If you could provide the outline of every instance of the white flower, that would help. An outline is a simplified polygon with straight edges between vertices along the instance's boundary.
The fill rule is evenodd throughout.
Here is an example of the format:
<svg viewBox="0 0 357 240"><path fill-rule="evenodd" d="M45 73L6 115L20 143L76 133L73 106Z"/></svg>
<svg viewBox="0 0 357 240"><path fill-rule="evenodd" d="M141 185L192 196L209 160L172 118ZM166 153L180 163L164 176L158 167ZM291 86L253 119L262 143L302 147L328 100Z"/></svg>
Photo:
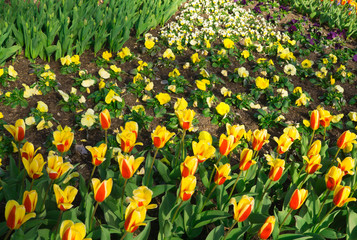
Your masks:
<svg viewBox="0 0 357 240"><path fill-rule="evenodd" d="M63 90L58 90L59 93L62 97L65 102L68 102L69 99L69 95L62 91Z"/></svg>
<svg viewBox="0 0 357 240"><path fill-rule="evenodd" d="M335 88L336 91L340 93L344 93L344 89L339 85L336 85Z"/></svg>
<svg viewBox="0 0 357 240"><path fill-rule="evenodd" d="M83 113L81 120L81 124L84 126L89 127L94 126L92 125L96 122L97 116L95 114L93 109L89 108L85 113L84 115Z"/></svg>
<svg viewBox="0 0 357 240"><path fill-rule="evenodd" d="M80 99L77 101L80 103L85 103L86 101L85 97L82 95Z"/></svg>
<svg viewBox="0 0 357 240"><path fill-rule="evenodd" d="M26 126L27 125L29 126L35 124L35 118L32 116L28 117L25 119Z"/></svg>
<svg viewBox="0 0 357 240"><path fill-rule="evenodd" d="M281 88L279 89L277 89L277 94L278 92L281 96L281 97L285 98L283 97L288 97L288 91L284 90L286 89Z"/></svg>
<svg viewBox="0 0 357 240"><path fill-rule="evenodd" d="M288 75L292 76L296 75L296 69L294 65L290 64L286 65L284 67L284 72Z"/></svg>
<svg viewBox="0 0 357 240"><path fill-rule="evenodd" d="M87 80L82 81L81 85L86 88L88 88L95 84L95 80L91 79L87 79Z"/></svg>
<svg viewBox="0 0 357 240"><path fill-rule="evenodd" d="M249 75L249 73L245 67L242 67L238 68L238 75L243 78L250 76Z"/></svg>
<svg viewBox="0 0 357 240"><path fill-rule="evenodd" d="M106 79L110 78L110 73L105 70L106 69L101 68L98 73L101 78Z"/></svg>

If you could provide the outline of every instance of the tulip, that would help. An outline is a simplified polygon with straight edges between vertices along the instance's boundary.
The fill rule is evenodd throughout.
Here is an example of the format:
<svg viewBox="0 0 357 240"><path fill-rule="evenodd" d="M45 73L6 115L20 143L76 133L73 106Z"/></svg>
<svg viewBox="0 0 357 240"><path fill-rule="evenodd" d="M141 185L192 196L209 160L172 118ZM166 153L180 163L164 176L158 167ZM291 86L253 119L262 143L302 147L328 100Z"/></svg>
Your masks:
<svg viewBox="0 0 357 240"><path fill-rule="evenodd" d="M73 207L72 203L74 200L78 192L78 191L75 187L71 186L67 186L63 191L57 184L54 184L53 187L55 194L57 206L61 211L65 211Z"/></svg>
<svg viewBox="0 0 357 240"><path fill-rule="evenodd" d="M291 141L296 141L294 140L299 139L300 141L301 137L296 127L292 126L289 126L284 129L284 133L288 135L291 139Z"/></svg>
<svg viewBox="0 0 357 240"><path fill-rule="evenodd" d="M40 153L36 155L31 162L29 161L25 158L22 159L23 163L24 166L30 178L35 179L36 179L43 175L42 171L45 164L42 154L41 155Z"/></svg>
<svg viewBox="0 0 357 240"><path fill-rule="evenodd" d="M24 205L20 205L14 200L10 200L6 203L5 210L5 215L6 223L9 229L19 229L21 226L23 224L31 218L33 218L37 215L34 213L30 213L26 214L26 209Z"/></svg>
<svg viewBox="0 0 357 240"><path fill-rule="evenodd" d="M124 227L126 231L131 233L135 232L138 228L140 226L144 226L147 224L145 223L144 223L146 216L147 209L143 206L142 207L134 208L129 207L126 209L125 216L125 220Z"/></svg>
<svg viewBox="0 0 357 240"><path fill-rule="evenodd" d="M15 122L15 126L11 125L3 125L3 126L7 131L11 133L11 134L14 138L16 142L20 142L24 139L26 128L26 127L25 123L23 119L19 119Z"/></svg>
<svg viewBox="0 0 357 240"><path fill-rule="evenodd" d="M348 198L350 194L351 190L352 189L348 186L346 186L338 185L335 190L334 193L333 201L334 203L337 207L341 207L346 203L350 202L351 201L356 201L356 198Z"/></svg>
<svg viewBox="0 0 357 240"><path fill-rule="evenodd" d="M90 240L90 238L84 238L86 234L86 228L84 224L80 222L81 223L74 223L74 222L70 220L66 220L62 222L60 229L60 236L62 240Z"/></svg>
<svg viewBox="0 0 357 240"><path fill-rule="evenodd" d="M278 154L282 154L286 152L289 149L293 142L289 136L288 135L284 133L279 138L279 139L276 137L274 137L274 139L277 143L278 145L277 150Z"/></svg>
<svg viewBox="0 0 357 240"><path fill-rule="evenodd" d="M74 139L74 134L68 126L65 126L64 130L60 125L57 132L56 130L53 134L54 139L53 144L56 146L58 151L62 154L65 152L67 152L70 148Z"/></svg>
<svg viewBox="0 0 357 240"><path fill-rule="evenodd" d="M194 156L187 156L184 161L185 162L182 162L180 166L181 174L182 177L186 177L192 175L194 175L197 169L198 165L198 159Z"/></svg>
<svg viewBox="0 0 357 240"><path fill-rule="evenodd" d="M157 207L157 204L150 204L150 203L152 199L153 192L148 187L144 186L141 186L139 187L133 191L133 196L132 198L128 197L126 198L126 202L130 202L130 205L133 205L134 207L135 208L144 206L147 209L153 209Z"/></svg>
<svg viewBox="0 0 357 240"><path fill-rule="evenodd" d="M278 181L282 175L283 172L285 168L285 161L281 159L277 158L273 158L273 157L267 154L265 156L267 160L268 163L271 167L269 174L269 179L273 181Z"/></svg>
<svg viewBox="0 0 357 240"><path fill-rule="evenodd" d="M70 169L74 168L73 167L73 165L68 162L64 163L63 164L63 159L61 156L57 156L53 151L50 151L48 158L48 161L46 170L48 174L50 179L54 180L59 178L60 177Z"/></svg>
<svg viewBox="0 0 357 240"><path fill-rule="evenodd" d="M106 130L110 128L111 124L111 119L109 111L106 109L104 110L100 113L100 123L103 130Z"/></svg>
<svg viewBox="0 0 357 240"><path fill-rule="evenodd" d="M217 170L214 178L214 182L218 185L222 185L225 181L231 179L231 175L230 177L229 175L231 171L231 167L229 163L222 165L218 167L215 165L214 165L216 169Z"/></svg>
<svg viewBox="0 0 357 240"><path fill-rule="evenodd" d="M120 171L123 177L123 178L128 179L132 177L140 165L144 160L144 157L140 157L136 159L135 160L134 156L125 155L119 154L121 155L118 155L117 159L119 166Z"/></svg>
<svg viewBox="0 0 357 240"><path fill-rule="evenodd" d="M94 195L94 199L98 202L103 202L110 194L112 190L113 181L112 178L110 178L101 182L100 180L96 178L92 178L92 182Z"/></svg>
<svg viewBox="0 0 357 240"><path fill-rule="evenodd" d="M325 176L326 187L331 191L335 190L336 187L341 183L344 172L339 168L335 166L332 166L329 170L327 174Z"/></svg>
<svg viewBox="0 0 357 240"><path fill-rule="evenodd" d="M166 127L157 126L156 128L151 135L153 143L156 148L163 148L168 140L173 136L176 134L169 132L166 128Z"/></svg>
<svg viewBox="0 0 357 240"><path fill-rule="evenodd" d="M242 222L248 218L254 206L254 199L253 197L249 197L246 195L244 195L237 204L236 199L234 198L231 199L230 202L234 207L233 209L234 215L233 217L235 221L240 222Z"/></svg>
<svg viewBox="0 0 357 240"><path fill-rule="evenodd" d="M262 227L260 229L258 233L258 237L261 239L268 239L269 237L272 233L274 229L276 218L275 220L275 216L269 216L266 220Z"/></svg>
<svg viewBox="0 0 357 240"><path fill-rule="evenodd" d="M201 131L199 134L199 138L198 136L199 141L203 141L203 140L208 142L210 146L211 144L212 146L212 137L210 133L206 131Z"/></svg>
<svg viewBox="0 0 357 240"><path fill-rule="evenodd" d="M196 114L194 110L188 109L183 109L185 110L175 111L175 113L179 120L180 126L181 126L183 130L189 130L192 126L192 122L195 115Z"/></svg>
<svg viewBox="0 0 357 240"><path fill-rule="evenodd" d="M245 135L246 131L245 130L245 126L243 125L235 125L231 126L228 122L226 125L227 136L232 135L234 136L234 143L235 143L239 142L241 138Z"/></svg>
<svg viewBox="0 0 357 240"><path fill-rule="evenodd" d="M194 141L192 143L192 147L194 155L197 157L199 163L201 163L214 156L216 150L208 141L204 140L200 140L198 143Z"/></svg>
<svg viewBox="0 0 357 240"><path fill-rule="evenodd" d="M120 142L122 151L126 153L130 153L136 145L144 145L141 143L136 143L137 136L135 132L133 132L130 130L125 130L116 136L117 142Z"/></svg>
<svg viewBox="0 0 357 240"><path fill-rule="evenodd" d="M259 151L265 143L267 143L269 142L268 138L269 140L270 135L268 134L266 129L258 130L258 129L253 132L253 139L252 146L254 151Z"/></svg>
<svg viewBox="0 0 357 240"><path fill-rule="evenodd" d="M23 201L22 203L25 207L27 213L30 213L35 211L37 203L38 198L38 194L37 194L36 190L33 190L29 191L25 191L23 195Z"/></svg>
<svg viewBox="0 0 357 240"><path fill-rule="evenodd" d="M351 170L353 170L355 166L355 160L351 157L347 157L341 162L339 158L337 158L338 164L338 168L339 168L343 171L344 175L348 174L352 175L355 173Z"/></svg>
<svg viewBox="0 0 357 240"><path fill-rule="evenodd" d="M239 144L238 142L234 143L235 138L234 137L233 135L225 136L227 135L223 134L220 136L219 145L219 150L221 154L221 155L226 156ZM216 164L218 164L217 162Z"/></svg>
<svg viewBox="0 0 357 240"><path fill-rule="evenodd" d="M308 156L303 156L303 158L307 163L305 170L307 174L312 174L316 172L316 171L322 167L321 161L321 157L318 153L317 155L314 155L310 158L306 157Z"/></svg>
<svg viewBox="0 0 357 240"><path fill-rule="evenodd" d="M330 113L329 111L325 110L323 109L325 108L320 107L319 109L318 107L319 117L320 115L319 123L325 128L327 128L330 124L331 121L333 117Z"/></svg>
<svg viewBox="0 0 357 240"><path fill-rule="evenodd" d="M357 136L355 133L351 133L350 131L346 131L338 138L337 145L339 149L345 149L348 145L353 143L356 144L357 142L356 140Z"/></svg>
<svg viewBox="0 0 357 240"><path fill-rule="evenodd" d="M296 210L300 208L306 199L308 194L308 191L305 189L296 189L292 195L290 200L289 205L291 209Z"/></svg>
<svg viewBox="0 0 357 240"><path fill-rule="evenodd" d="M92 164L95 166L99 166L105 159L105 157L107 149L107 145L104 143L103 143L98 147L96 147L86 146L86 149L91 153L92 157Z"/></svg>
<svg viewBox="0 0 357 240"><path fill-rule="evenodd" d="M251 149L245 148L241 153L240 158L239 169L242 171L247 171L252 165L256 164L256 160L255 162L252 158L253 154L253 151Z"/></svg>
<svg viewBox="0 0 357 240"><path fill-rule="evenodd" d="M130 121L125 123L125 127L123 127L125 128L121 127L121 131L123 132L125 130L129 131L135 134L135 135L137 139L138 133L139 128L137 123L133 121Z"/></svg>
<svg viewBox="0 0 357 240"><path fill-rule="evenodd" d="M182 178L181 183L180 189L179 196L182 201L186 201L189 200L194 192L196 185L197 181L195 176L190 175L190 176Z"/></svg>
<svg viewBox="0 0 357 240"><path fill-rule="evenodd" d="M310 119L310 128L315 131L316 130L319 128L320 122L320 115L318 110L314 110L311 114Z"/></svg>
<svg viewBox="0 0 357 240"><path fill-rule="evenodd" d="M307 153L307 157L311 159L314 155L318 155L320 153L321 147L321 141L319 140L315 140L317 141L314 141L312 145L310 147Z"/></svg>
<svg viewBox="0 0 357 240"><path fill-rule="evenodd" d="M32 143L28 142L26 142L23 146L20 151L21 151L21 157L26 159L31 162L36 154L39 149L40 151L41 147L40 147L36 149L35 151L34 146Z"/></svg>

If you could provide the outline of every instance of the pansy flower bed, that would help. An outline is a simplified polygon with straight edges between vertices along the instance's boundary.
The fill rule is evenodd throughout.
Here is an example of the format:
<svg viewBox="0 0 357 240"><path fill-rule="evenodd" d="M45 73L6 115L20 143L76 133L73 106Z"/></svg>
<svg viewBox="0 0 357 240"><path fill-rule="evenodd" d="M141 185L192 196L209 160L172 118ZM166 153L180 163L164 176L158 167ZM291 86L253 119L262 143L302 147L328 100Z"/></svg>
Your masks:
<svg viewBox="0 0 357 240"><path fill-rule="evenodd" d="M216 0L194 0L185 2L165 26L152 30L137 39L133 36L117 51L102 49L95 54L88 50L81 55L71 54L49 62L38 59L27 60L21 53L0 68L0 207L3 213L0 217L0 237L4 239L253 239L357 239L356 175L357 143L356 39L342 30L326 29L305 16L299 15L282 2L269 1L259 2Z"/></svg>

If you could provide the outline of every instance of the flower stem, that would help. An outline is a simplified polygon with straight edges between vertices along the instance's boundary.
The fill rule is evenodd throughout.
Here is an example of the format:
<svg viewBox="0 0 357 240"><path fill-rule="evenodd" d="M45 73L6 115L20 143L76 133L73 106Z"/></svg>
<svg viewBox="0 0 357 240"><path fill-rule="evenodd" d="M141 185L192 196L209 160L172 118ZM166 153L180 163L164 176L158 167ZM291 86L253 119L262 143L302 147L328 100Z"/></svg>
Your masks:
<svg viewBox="0 0 357 240"><path fill-rule="evenodd" d="M178 215L179 210L182 205L184 201L182 199L181 202L177 208L172 219L171 223L173 224L175 219L176 219L177 213Z"/></svg>
<svg viewBox="0 0 357 240"><path fill-rule="evenodd" d="M327 216L331 214L331 212L338 206L334 206L323 218L318 224L313 232L314 234L316 232L322 223L326 218Z"/></svg>
<svg viewBox="0 0 357 240"><path fill-rule="evenodd" d="M209 200L209 199L211 195L214 191L218 185L216 183L215 185L210 192L207 197L204 203L203 204L203 205L200 211L198 212L202 212L202 211Z"/></svg>
<svg viewBox="0 0 357 240"><path fill-rule="evenodd" d="M4 239L5 240L7 240L11 234L13 230L14 229L9 229L9 230L6 235Z"/></svg>
<svg viewBox="0 0 357 240"><path fill-rule="evenodd" d="M147 177L147 185L148 185L150 177L154 163L158 152L159 148L156 148L156 150L151 164L148 176Z"/></svg>
<svg viewBox="0 0 357 240"><path fill-rule="evenodd" d="M325 141L326 135L326 127L324 127L324 132L323 141Z"/></svg>
<svg viewBox="0 0 357 240"><path fill-rule="evenodd" d="M285 222L290 214L292 213L293 209L290 209L290 210L286 216L283 220L279 228L279 234L280 232L280 231Z"/></svg>
<svg viewBox="0 0 357 240"><path fill-rule="evenodd" d="M324 193L325 195L327 190L328 191L326 196L320 208L318 213L317 217L318 219L321 213L325 203L328 197L331 192L331 191L328 190L330 189L326 189L325 193Z"/></svg>
<svg viewBox="0 0 357 240"><path fill-rule="evenodd" d="M233 193L237 183L238 183L238 181L243 171L240 171L235 182L231 191L228 198L229 201Z"/></svg>
<svg viewBox="0 0 357 240"><path fill-rule="evenodd" d="M90 180L90 182L94 174L96 167L96 166L95 164L91 173Z"/></svg>
<svg viewBox="0 0 357 240"><path fill-rule="evenodd" d="M304 178L300 184L299 183L298 189L300 189L303 185L307 179L309 175L309 174L306 173L306 174Z"/></svg>
<svg viewBox="0 0 357 240"><path fill-rule="evenodd" d="M21 151L21 147L20 143L18 143L18 147L17 145L19 156L19 161L18 166L19 172L21 168L22 156Z"/></svg>
<svg viewBox="0 0 357 240"><path fill-rule="evenodd" d="M99 202L96 202L96 204L91 217L90 224L90 229L91 229L94 216L95 216L95 213L99 204Z"/></svg>
<svg viewBox="0 0 357 240"><path fill-rule="evenodd" d="M121 203L121 209L122 215L124 218L124 213L123 209L124 201L125 189L128 179L125 179L125 180L122 192Z"/></svg>
<svg viewBox="0 0 357 240"><path fill-rule="evenodd" d="M231 231L237 223L237 221L235 220L231 227L229 229L223 240L226 240L227 236L229 235Z"/></svg>
<svg viewBox="0 0 357 240"><path fill-rule="evenodd" d="M261 204L263 200L263 198L270 186L272 182L270 179L271 178L268 179L269 183L268 186L265 188L259 202L257 207L256 210L258 211Z"/></svg>
<svg viewBox="0 0 357 240"><path fill-rule="evenodd" d="M180 150L182 151L182 161L186 160L183 158L185 158L184 153L184 141L186 133L186 129L185 131L184 129L182 137ZM176 163L175 165L176 167L178 163ZM178 159L177 157L176 159Z"/></svg>
<svg viewBox="0 0 357 240"><path fill-rule="evenodd" d="M337 157L339 152L341 149L339 148L336 153L332 161L330 162L333 163L334 161L334 159L335 161Z"/></svg>
<svg viewBox="0 0 357 240"><path fill-rule="evenodd" d="M314 129L310 140L310 141L309 145L307 149L309 149L310 148L314 137L315 131Z"/></svg>
<svg viewBox="0 0 357 240"><path fill-rule="evenodd" d="M58 232L58 227L62 217L63 211L61 210L56 224L55 229L56 235L55 233L56 237Z"/></svg>
<svg viewBox="0 0 357 240"><path fill-rule="evenodd" d="M215 172L215 168L213 168L210 178L209 183L211 182ZM218 159L215 164L217 166L221 159L222 159L223 155L221 155Z"/></svg>
<svg viewBox="0 0 357 240"><path fill-rule="evenodd" d="M107 129L105 131L105 143L107 146L107 140L108 136Z"/></svg>
<svg viewBox="0 0 357 240"><path fill-rule="evenodd" d="M45 202L49 192L50 188L54 181L52 178L51 181L49 185L46 190L44 198L42 204L43 205L39 208L41 212L42 212L44 205L45 207Z"/></svg>
<svg viewBox="0 0 357 240"><path fill-rule="evenodd" d="M30 187L30 191L31 191L33 187L34 179L32 179Z"/></svg>
<svg viewBox="0 0 357 240"><path fill-rule="evenodd" d="M126 231L124 235L122 236L120 240L124 240L124 239L126 236L128 232Z"/></svg>

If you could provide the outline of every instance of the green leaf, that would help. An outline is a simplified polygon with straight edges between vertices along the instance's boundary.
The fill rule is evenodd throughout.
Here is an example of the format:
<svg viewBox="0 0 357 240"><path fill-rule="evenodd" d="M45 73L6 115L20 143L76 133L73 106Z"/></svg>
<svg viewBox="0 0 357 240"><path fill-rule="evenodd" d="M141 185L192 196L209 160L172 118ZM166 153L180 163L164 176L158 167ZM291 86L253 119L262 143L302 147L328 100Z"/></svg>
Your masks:
<svg viewBox="0 0 357 240"><path fill-rule="evenodd" d="M241 228L237 228L233 229L227 237L226 239L229 240L237 240L241 238L244 234L250 227L250 225L246 225L248 226L245 226Z"/></svg>
<svg viewBox="0 0 357 240"><path fill-rule="evenodd" d="M357 213L354 209L348 208L349 209L347 219L347 235L346 240L352 240L357 239Z"/></svg>
<svg viewBox="0 0 357 240"><path fill-rule="evenodd" d="M109 229L107 229L102 226L100 227L101 231L101 240L108 240L112 239L110 237L110 232L107 230Z"/></svg>
<svg viewBox="0 0 357 240"><path fill-rule="evenodd" d="M135 236L135 240L147 240L149 237L151 228L151 224L150 222L148 223L147 224L142 232L136 237Z"/></svg>
<svg viewBox="0 0 357 240"><path fill-rule="evenodd" d="M208 172L204 166L202 165L204 164L199 164L199 171L200 177L204 186L207 188L209 188L210 185L208 177Z"/></svg>
<svg viewBox="0 0 357 240"><path fill-rule="evenodd" d="M337 233L336 231L330 228L326 228L328 229L325 229L318 234L321 235L323 237L330 239L340 239L345 237L347 235L345 234Z"/></svg>
<svg viewBox="0 0 357 240"><path fill-rule="evenodd" d="M224 219L231 216L232 215L228 213L223 211L217 210L208 210L210 211L205 211L200 214L200 216L199 220L196 221L196 225L193 227L196 228L201 227L214 222L218 220Z"/></svg>
<svg viewBox="0 0 357 240"><path fill-rule="evenodd" d="M213 229L208 235L206 239L207 240L217 240L221 238L223 235L224 237L224 225L222 225L224 224L220 225Z"/></svg>
<svg viewBox="0 0 357 240"><path fill-rule="evenodd" d="M161 161L157 160L155 165L160 175L166 183L170 183L171 181L169 168L163 163Z"/></svg>

